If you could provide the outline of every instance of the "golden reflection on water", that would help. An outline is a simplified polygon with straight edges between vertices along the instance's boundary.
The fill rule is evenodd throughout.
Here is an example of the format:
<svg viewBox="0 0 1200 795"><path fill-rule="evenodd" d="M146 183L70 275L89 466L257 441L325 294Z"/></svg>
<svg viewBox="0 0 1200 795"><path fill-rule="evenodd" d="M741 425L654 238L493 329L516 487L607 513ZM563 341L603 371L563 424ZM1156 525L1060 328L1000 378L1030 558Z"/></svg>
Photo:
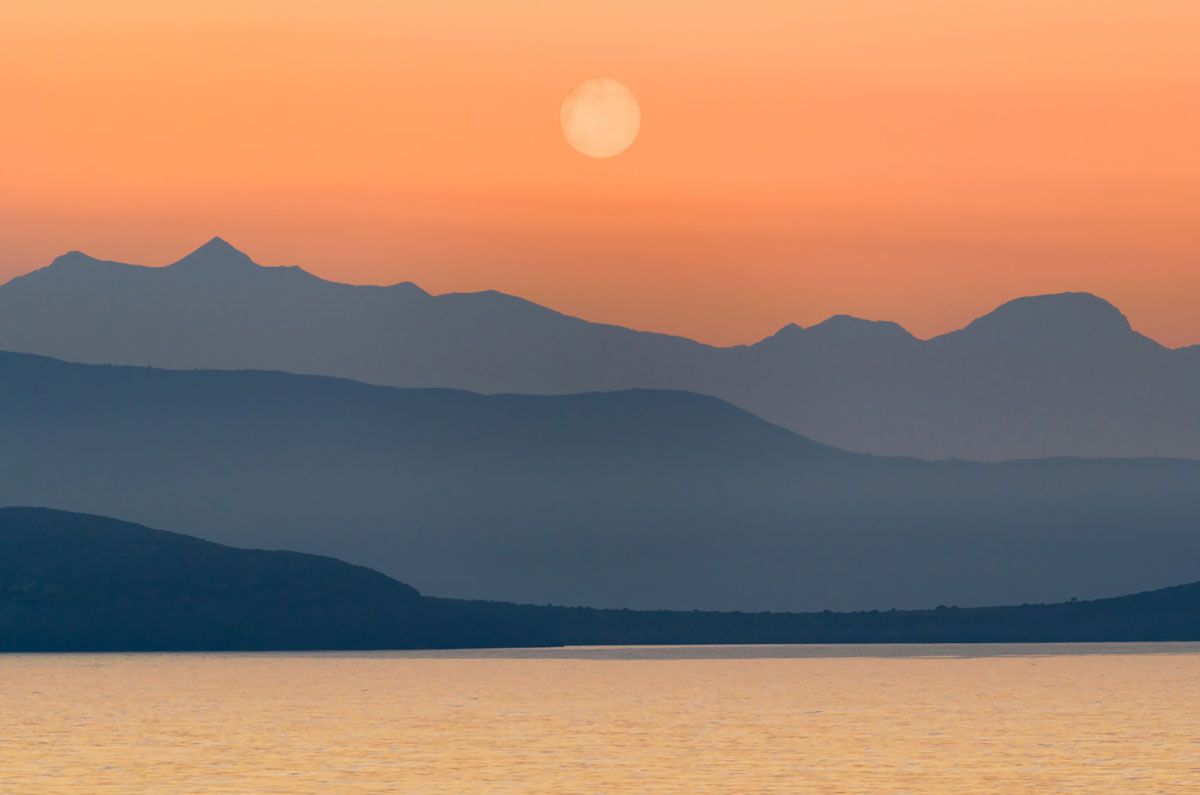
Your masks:
<svg viewBox="0 0 1200 795"><path fill-rule="evenodd" d="M694 650L624 650L406 655L126 655L0 656L0 793L605 792L955 793L1200 792L1200 647L1192 645L1105 655L913 657L904 654L960 653L947 648L885 651L890 657L794 656L827 652L799 648Z"/></svg>

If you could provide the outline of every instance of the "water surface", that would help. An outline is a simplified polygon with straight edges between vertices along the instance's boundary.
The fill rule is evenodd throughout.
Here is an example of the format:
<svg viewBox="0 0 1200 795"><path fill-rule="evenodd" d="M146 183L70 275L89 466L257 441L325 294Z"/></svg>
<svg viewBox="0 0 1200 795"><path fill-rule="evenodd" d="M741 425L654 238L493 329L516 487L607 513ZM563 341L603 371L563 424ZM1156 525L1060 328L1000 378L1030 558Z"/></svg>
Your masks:
<svg viewBox="0 0 1200 795"><path fill-rule="evenodd" d="M1068 645L656 647L349 654L180 655L0 655L0 793L432 792L719 792L840 793L1196 792L1200 786L1200 644L1072 644Z"/></svg>

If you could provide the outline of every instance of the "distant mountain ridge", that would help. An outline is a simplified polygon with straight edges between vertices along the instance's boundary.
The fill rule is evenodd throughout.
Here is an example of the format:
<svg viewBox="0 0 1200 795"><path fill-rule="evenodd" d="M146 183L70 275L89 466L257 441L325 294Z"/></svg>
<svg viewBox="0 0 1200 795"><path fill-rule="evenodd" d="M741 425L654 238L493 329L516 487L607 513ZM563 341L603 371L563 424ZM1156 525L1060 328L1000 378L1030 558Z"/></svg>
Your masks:
<svg viewBox="0 0 1200 795"><path fill-rule="evenodd" d="M636 388L678 389L714 395L815 440L845 449L887 455L985 460L1063 456L1200 458L1200 346L1171 350L1134 331L1120 311L1100 298L1080 292L1012 300L957 331L920 341L897 324L838 315L807 329L792 324L754 345L716 348L686 339L584 321L498 292L430 294L410 282L383 287L330 283L295 267L263 267L218 237L169 267L151 268L95 260L76 251L0 287L0 349L54 356L72 361L182 368L261 369L328 375L393 386L458 388L483 393L558 394Z"/></svg>
<svg viewBox="0 0 1200 795"><path fill-rule="evenodd" d="M1175 641L1200 639L1200 582L1105 600L1013 607L845 613L746 613L613 611L429 598L377 572L332 559L288 552L239 549L102 517L35 508L0 508L0 652L231 651L441 648L619 644L1058 642L1081 641Z"/></svg>
<svg viewBox="0 0 1200 795"><path fill-rule="evenodd" d="M798 610L930 607L940 601L965 606L1100 597L1189 580L1200 554L1200 462L1177 460L1045 460L986 464L872 457L839 451L784 430L716 398L680 391L636 390L563 396L481 395L456 390L384 388L335 378L255 371L181 371L73 364L28 354L0 353L0 504L39 505L124 518L239 546L292 549L370 566L428 593L467 598L633 608Z"/></svg>

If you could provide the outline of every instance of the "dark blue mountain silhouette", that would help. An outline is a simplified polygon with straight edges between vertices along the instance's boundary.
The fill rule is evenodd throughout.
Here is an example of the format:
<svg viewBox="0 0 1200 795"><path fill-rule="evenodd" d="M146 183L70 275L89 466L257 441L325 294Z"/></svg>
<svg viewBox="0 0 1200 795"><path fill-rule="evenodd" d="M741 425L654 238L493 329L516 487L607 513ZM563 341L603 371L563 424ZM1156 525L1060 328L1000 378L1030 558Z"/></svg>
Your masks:
<svg viewBox="0 0 1200 795"><path fill-rule="evenodd" d="M436 595L620 607L796 610L991 604L1105 596L1189 580L1200 549L1200 462L1161 460L1054 460L982 464L879 458L841 452L793 434L714 398L681 392L645 390L560 396L485 396L453 390L402 390L329 378L266 372L177 371L73 364L24 354L1 354L0 370L0 504L42 505L121 517L242 546L294 549L367 564Z"/></svg>
<svg viewBox="0 0 1200 795"><path fill-rule="evenodd" d="M432 296L411 283L376 288L330 283L293 267L262 267L218 238L173 265L149 268L95 260L75 251L0 288L0 348L93 363L118 363L182 368L265 369L338 376L385 385L550 394L635 388L681 389L718 396L777 424L837 447L880 454L991 460L1069 455L1095 457L1157 456L1200 457L1200 412L1195 411L1195 396L1200 393L1200 359L1193 350L1169 350L1135 332L1116 308L1094 296L1077 293L1017 299L956 332L922 342L895 324L837 316L806 330L792 324L756 345L717 349L685 339L581 321L496 291Z"/></svg>
<svg viewBox="0 0 1200 795"><path fill-rule="evenodd" d="M1200 583L1100 601L971 609L801 614L607 611L428 598L374 571L318 556L233 548L101 517L32 508L0 508L0 651L86 651L343 649L666 643L771 643L1200 640Z"/></svg>

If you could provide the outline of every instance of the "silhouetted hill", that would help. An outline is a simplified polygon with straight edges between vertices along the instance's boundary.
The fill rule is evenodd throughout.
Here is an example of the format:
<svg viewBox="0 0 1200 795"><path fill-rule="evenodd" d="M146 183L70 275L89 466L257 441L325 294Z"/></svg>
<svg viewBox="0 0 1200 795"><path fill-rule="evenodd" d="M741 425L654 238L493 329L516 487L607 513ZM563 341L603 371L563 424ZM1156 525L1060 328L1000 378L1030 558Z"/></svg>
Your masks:
<svg viewBox="0 0 1200 795"><path fill-rule="evenodd" d="M1134 332L1125 316L1107 301L1086 293L1065 293L1056 295L1035 296L1016 299L977 319L960 331L941 338L944 343L992 345L1012 347L1014 343L1026 343L1030 346L1046 344L1086 348L1102 343L1115 346L1132 345L1142 348L1157 348L1156 343Z"/></svg>
<svg viewBox="0 0 1200 795"><path fill-rule="evenodd" d="M0 508L0 651L70 651L347 649L665 643L763 643L1200 640L1200 583L1095 602L996 608L813 614L612 611L424 598L411 588L371 570L331 559L296 553L238 549L101 517L32 508Z"/></svg>
<svg viewBox="0 0 1200 795"><path fill-rule="evenodd" d="M1200 413L1193 408L1200 389L1200 359L1193 350L1169 350L1133 331L1118 309L1092 295L1073 293L1017 299L953 333L922 342L897 325L839 315L806 330L792 324L755 345L718 349L681 338L583 321L495 291L432 296L409 282L385 287L332 284L293 267L263 267L218 238L171 266L149 268L95 260L75 251L0 288L0 348L80 361L183 368L264 369L339 376L387 386L460 388L483 393L555 394L636 388L679 389L718 396L773 422L839 448L879 454L986 460L1058 456L1115 457L1167 456L1200 458Z"/></svg>
<svg viewBox="0 0 1200 795"><path fill-rule="evenodd" d="M404 631L410 626L405 613L420 601L417 591L374 571L327 558L297 553L235 549L189 537L105 518L33 508L0 508L0 649L85 649L90 650L252 648L309 648L358 646L371 633Z"/></svg>
<svg viewBox="0 0 1200 795"><path fill-rule="evenodd" d="M1200 462L1161 460L1056 460L979 464L879 458L845 453L805 439L714 398L681 392L642 390L562 396L483 396L454 390L402 390L328 378L266 372L178 371L72 364L23 354L0 354L0 503L47 506L117 516L241 546L295 549L366 564L437 595L614 607L800 609L977 605L1113 595L1189 578L1200 551Z"/></svg>

